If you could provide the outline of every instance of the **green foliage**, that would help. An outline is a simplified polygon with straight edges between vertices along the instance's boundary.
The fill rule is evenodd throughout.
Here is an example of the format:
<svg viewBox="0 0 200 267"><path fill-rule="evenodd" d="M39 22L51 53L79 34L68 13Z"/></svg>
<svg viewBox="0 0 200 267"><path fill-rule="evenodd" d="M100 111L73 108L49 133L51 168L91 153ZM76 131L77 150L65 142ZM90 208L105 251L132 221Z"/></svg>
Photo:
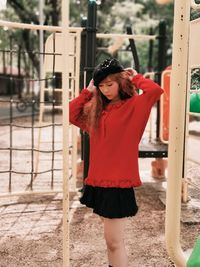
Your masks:
<svg viewBox="0 0 200 267"><path fill-rule="evenodd" d="M169 52L169 65L171 62L171 55L170 55L172 39L173 11L173 4L165 5L158 5L155 0L137 0L133 1L125 0L104 0L98 1L97 10L97 32L114 33L126 33L126 27L131 26L134 34L149 34L150 28L153 28L153 34L158 34L158 24L161 19L165 19L167 26L167 32L168 36L166 45ZM88 1L86 0L79 1L75 0L71 0L71 15L71 23L77 26L77 20L80 26L80 17L87 16L87 11L86 9ZM143 71L146 71L148 66L148 53L149 45L148 41L136 41L136 45L138 52L141 66ZM126 50L130 42L126 39L118 53L112 55L118 57L124 65L133 65L132 54ZM108 48L116 41L113 39L98 39L98 47L102 48ZM154 43L154 51L153 62L155 62L154 67L157 67L156 58L157 49L156 40ZM105 50L103 56L107 55ZM79 16L75 18L72 15Z"/></svg>
<svg viewBox="0 0 200 267"><path fill-rule="evenodd" d="M17 63L18 65L19 55L21 59L21 65L26 73L32 75L31 73L36 73L38 76L39 70L39 31L35 31L22 29L9 29L5 28L0 28L0 49L9 50L13 50L12 57L12 61L9 57L9 55L7 52L5 57L6 65L14 64L16 67ZM7 9L0 13L0 19L10 21L26 23L31 24L39 24L39 0L34 0L30 1L24 0L7 0ZM60 18L61 0L44 0L44 25L53 25L57 26L60 22ZM50 32L44 32L45 40ZM21 55L18 54L21 50Z"/></svg>
<svg viewBox="0 0 200 267"><path fill-rule="evenodd" d="M71 0L70 3L70 25L73 26L81 26L81 22L82 18L87 17L87 11L88 1L86 0Z"/></svg>
<svg viewBox="0 0 200 267"><path fill-rule="evenodd" d="M132 1L128 0L97 0L97 32L114 33L126 33L126 27L130 25L134 34L149 34L150 28L153 28L153 34L158 35L158 25L160 20L165 19L167 26L167 44L168 64L171 64L171 50L173 27L173 3L165 5L158 5L155 0L136 0ZM25 68L29 67L31 61L35 69L38 71L39 62L38 58L28 51L39 51L39 32L35 31L2 29L0 27L0 49L10 49L12 44L12 49L18 49L17 47L27 52L29 59L23 59ZM0 19L19 22L39 24L38 0L26 1L28 0L7 0L7 9L3 12L0 13ZM83 18L87 17L87 12L89 0L70 0L70 26L80 26ZM61 17L61 0L44 0L45 4L44 12L45 22L46 25L59 25ZM136 41L136 45L143 72L147 70L148 64L148 57L149 43L146 41ZM132 55L128 48L129 44L129 40L125 40L119 51L114 54L114 56L118 56L119 58L125 66L132 64ZM104 52L101 53L101 58L106 57L109 55L107 50L116 40L100 39L98 41L98 47L104 48ZM157 40L154 43L154 54L153 56L154 68L157 68ZM196 10L191 10L191 20L200 17L200 11ZM200 0L196 0L196 3L200 3ZM45 33L46 37L50 33Z"/></svg>
<svg viewBox="0 0 200 267"><path fill-rule="evenodd" d="M193 68L191 75L192 76L191 79L191 89L196 90L200 90L200 69L198 68L194 69Z"/></svg>

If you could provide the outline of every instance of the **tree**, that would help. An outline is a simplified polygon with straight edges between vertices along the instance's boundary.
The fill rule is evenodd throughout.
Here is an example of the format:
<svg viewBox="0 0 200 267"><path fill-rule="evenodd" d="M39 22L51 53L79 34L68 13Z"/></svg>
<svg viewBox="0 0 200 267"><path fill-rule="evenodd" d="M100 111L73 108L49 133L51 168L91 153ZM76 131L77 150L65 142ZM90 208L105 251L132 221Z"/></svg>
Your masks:
<svg viewBox="0 0 200 267"><path fill-rule="evenodd" d="M8 30L6 36L4 31L1 30L0 34L1 40L5 40L1 43L1 47L5 49L8 46L10 50L16 48L19 46L21 51L23 51L23 65L27 75L29 76L32 67L38 75L39 73L39 58L38 54L39 48L39 31L24 30L20 30ZM2 15L4 19L19 22L31 24L39 24L38 0L26 1L28 0L7 0L7 8ZM61 0L46 0L45 3L44 15L45 17L44 24L57 26L60 22L60 18ZM50 34L45 31L45 35L46 37ZM13 47L10 47L11 43L10 41L11 37Z"/></svg>
<svg viewBox="0 0 200 267"><path fill-rule="evenodd" d="M137 0L133 1L127 0L102 0L98 1L97 22L97 32L122 33L126 33L126 27L131 26L134 34L148 34L153 28L153 34L158 34L158 25L160 20L164 18L166 20L167 28L168 35L167 46L168 51L171 51L172 34L173 14L173 4L165 6L161 6L156 3L155 0ZM141 65L144 66L143 71L145 71L148 64L147 61L148 56L149 43L145 41L136 42L138 53L141 61ZM76 8L82 16L87 16L87 12L85 8L87 5L88 0L78 1L73 0L71 4L71 11ZM131 54L127 52L119 52L118 55L125 65L130 64L131 60ZM103 47L108 47L113 44L114 40L110 40L100 39L98 42L98 47L105 48ZM121 51L126 49L130 43L126 40L122 46ZM81 9L83 4L84 5L84 9ZM77 21L74 17L73 21ZM156 58L152 61L156 62ZM156 57L155 52L153 57ZM80 17L78 20L80 21Z"/></svg>

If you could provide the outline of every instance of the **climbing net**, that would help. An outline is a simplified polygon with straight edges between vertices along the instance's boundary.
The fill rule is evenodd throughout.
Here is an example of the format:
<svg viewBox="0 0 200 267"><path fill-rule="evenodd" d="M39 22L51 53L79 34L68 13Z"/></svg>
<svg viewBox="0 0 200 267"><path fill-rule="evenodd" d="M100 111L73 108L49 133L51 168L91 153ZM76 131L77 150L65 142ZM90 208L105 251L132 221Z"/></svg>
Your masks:
<svg viewBox="0 0 200 267"><path fill-rule="evenodd" d="M61 73L56 70L56 57L61 57L60 53L56 52L55 41L55 33L50 51L39 52L36 43L31 44L35 33L33 32L29 40L22 42L27 45L25 48L21 47L17 48L17 41L15 37L20 35L24 37L24 30L16 30L16 32L9 30L5 32L1 28L1 34L5 43L0 51L3 59L3 63L0 75L0 81L1 85L0 94L0 134L1 138L0 143L0 159L1 157L0 172L1 177L0 184L1 190L0 194L5 195L9 193L18 194L28 192L39 192L53 190L61 190L62 182L62 147L61 98ZM52 66L50 71L44 73L44 77L40 77L39 70L40 59L41 55L45 58L51 57ZM9 47L5 48L6 41ZM46 90L41 90L43 86ZM14 35L17 31L18 35Z"/></svg>

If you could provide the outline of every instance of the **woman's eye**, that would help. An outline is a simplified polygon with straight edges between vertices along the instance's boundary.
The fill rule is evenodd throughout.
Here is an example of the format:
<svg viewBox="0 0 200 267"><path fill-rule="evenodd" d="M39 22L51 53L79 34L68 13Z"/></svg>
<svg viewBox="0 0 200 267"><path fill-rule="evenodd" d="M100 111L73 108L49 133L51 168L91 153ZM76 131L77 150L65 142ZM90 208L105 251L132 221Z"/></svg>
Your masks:
<svg viewBox="0 0 200 267"><path fill-rule="evenodd" d="M112 86L112 84L108 84L108 86Z"/></svg>

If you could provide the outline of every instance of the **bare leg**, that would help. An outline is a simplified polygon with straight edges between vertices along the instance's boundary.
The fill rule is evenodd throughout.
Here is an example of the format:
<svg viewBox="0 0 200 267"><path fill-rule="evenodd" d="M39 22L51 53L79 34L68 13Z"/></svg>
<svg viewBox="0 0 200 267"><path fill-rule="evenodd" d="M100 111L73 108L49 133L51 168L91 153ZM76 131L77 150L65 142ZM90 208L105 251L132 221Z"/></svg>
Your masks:
<svg viewBox="0 0 200 267"><path fill-rule="evenodd" d="M128 261L126 252L124 244L124 229L126 220L125 218L119 219L113 219L103 218L104 226L104 236L106 241L109 264L110 265L114 267L127 267L128 265Z"/></svg>

